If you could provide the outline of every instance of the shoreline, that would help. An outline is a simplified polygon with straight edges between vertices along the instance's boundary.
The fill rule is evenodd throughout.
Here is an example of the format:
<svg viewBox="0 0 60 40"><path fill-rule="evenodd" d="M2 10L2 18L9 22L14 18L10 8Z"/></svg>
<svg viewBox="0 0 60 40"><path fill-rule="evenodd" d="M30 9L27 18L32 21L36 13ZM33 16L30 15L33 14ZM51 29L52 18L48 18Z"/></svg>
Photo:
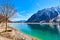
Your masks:
<svg viewBox="0 0 60 40"><path fill-rule="evenodd" d="M25 33L22 34L25 34L37 40L42 40L38 38Z"/></svg>
<svg viewBox="0 0 60 40"><path fill-rule="evenodd" d="M25 36L32 37L30 38L37 39L35 37L28 35L12 27L8 27L11 28L14 30L19 32L19 33L24 35Z"/></svg>
<svg viewBox="0 0 60 40"><path fill-rule="evenodd" d="M17 23L19 24L58 24L60 23ZM12 23L13 24L18 24L16 23ZM12 24L10 23L8 23L8 24Z"/></svg>
<svg viewBox="0 0 60 40"><path fill-rule="evenodd" d="M12 32L5 32L0 34L1 37L0 40L4 40L4 39L11 40L9 39L13 40L17 39L20 40L24 40L22 39L29 40L38 40L36 39L35 38L25 34L20 31L19 31L16 29L12 27L8 26L8 30L12 30ZM1 38L2 38L3 39L1 39Z"/></svg>
<svg viewBox="0 0 60 40"><path fill-rule="evenodd" d="M23 36L30 39L31 38L33 40L37 40L35 37L25 34L22 32L12 27L7 27L13 29L14 30L20 34L20 36Z"/></svg>
<svg viewBox="0 0 60 40"><path fill-rule="evenodd" d="M3 36L6 35L13 36L9 38L11 38L14 37L20 40L21 39L33 40L43 40L41 39L28 34L22 32L15 28L8 26L8 30L12 30L12 32L9 32L2 34ZM10 24L28 24L26 23L7 23ZM42 23L43 24L58 24L56 23ZM36 24L36 23L28 23L29 24ZM42 24L41 23L37 23L38 24ZM5 26L5 25L4 24L4 26ZM6 37L5 36L5 38L6 38Z"/></svg>
<svg viewBox="0 0 60 40"><path fill-rule="evenodd" d="M13 28L13 29L18 31L26 36L26 35L32 38L34 39L32 40L40 40L40 39L31 35L24 33L23 32L16 29L12 27L9 28ZM10 24L12 23L7 23Z"/></svg>
<svg viewBox="0 0 60 40"><path fill-rule="evenodd" d="M9 27L15 30L20 32L21 33L25 36L29 36L30 37L34 39L32 40L40 40L40 39L31 35L24 33L23 32L16 29L12 27ZM8 23L8 24L12 24L12 23ZM15 23L13 23L13 24L17 24Z"/></svg>

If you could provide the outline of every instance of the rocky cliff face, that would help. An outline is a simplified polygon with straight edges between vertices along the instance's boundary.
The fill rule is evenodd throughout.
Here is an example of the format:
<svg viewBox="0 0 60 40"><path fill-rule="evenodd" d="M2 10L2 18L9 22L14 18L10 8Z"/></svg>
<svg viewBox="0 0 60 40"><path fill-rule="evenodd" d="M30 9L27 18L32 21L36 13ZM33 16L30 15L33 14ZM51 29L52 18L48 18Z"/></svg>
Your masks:
<svg viewBox="0 0 60 40"><path fill-rule="evenodd" d="M60 15L60 7L51 7L53 8L49 8L41 10L40 10L36 13L31 16L27 21L28 22L48 22L52 21L55 22L52 20L56 20L54 19L59 15ZM59 18L58 17L58 19L59 19ZM60 17L60 16L59 16L59 17Z"/></svg>

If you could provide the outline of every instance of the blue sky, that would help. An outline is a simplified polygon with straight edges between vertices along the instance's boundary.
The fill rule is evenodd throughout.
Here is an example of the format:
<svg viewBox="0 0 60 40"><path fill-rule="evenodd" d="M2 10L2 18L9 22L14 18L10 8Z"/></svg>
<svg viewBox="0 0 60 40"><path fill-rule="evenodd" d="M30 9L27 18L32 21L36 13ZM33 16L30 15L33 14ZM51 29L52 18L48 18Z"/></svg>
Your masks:
<svg viewBox="0 0 60 40"><path fill-rule="evenodd" d="M41 10L45 8L56 7L56 6L60 5L60 4L59 4L60 0L11 0L11 1L14 5L15 9L17 10L17 14L15 16L17 17L13 17L9 19L13 21L26 20L30 17L32 16L30 15L32 15L38 11L39 10Z"/></svg>

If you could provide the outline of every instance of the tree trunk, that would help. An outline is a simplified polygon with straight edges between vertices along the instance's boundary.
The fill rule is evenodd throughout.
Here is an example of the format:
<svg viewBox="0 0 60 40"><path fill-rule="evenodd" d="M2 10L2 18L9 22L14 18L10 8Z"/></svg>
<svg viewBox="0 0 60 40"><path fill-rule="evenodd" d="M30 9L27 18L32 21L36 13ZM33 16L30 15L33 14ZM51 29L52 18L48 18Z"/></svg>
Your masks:
<svg viewBox="0 0 60 40"><path fill-rule="evenodd" d="M6 26L5 31L7 31L7 17L6 20Z"/></svg>

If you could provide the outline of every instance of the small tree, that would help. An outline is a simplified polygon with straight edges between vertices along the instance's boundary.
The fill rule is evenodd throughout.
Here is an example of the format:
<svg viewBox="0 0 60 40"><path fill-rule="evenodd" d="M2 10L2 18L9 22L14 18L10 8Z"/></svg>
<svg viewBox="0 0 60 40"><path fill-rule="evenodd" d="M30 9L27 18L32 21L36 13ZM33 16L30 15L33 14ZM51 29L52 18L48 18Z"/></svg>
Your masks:
<svg viewBox="0 0 60 40"><path fill-rule="evenodd" d="M1 19L0 20L1 22L5 21L4 22L6 25L5 31L7 31L7 26L8 28L7 23L9 18L13 16L16 12L16 11L13 6L10 2L9 0L1 0L4 1L0 3L1 4L0 7L0 14L5 17Z"/></svg>

